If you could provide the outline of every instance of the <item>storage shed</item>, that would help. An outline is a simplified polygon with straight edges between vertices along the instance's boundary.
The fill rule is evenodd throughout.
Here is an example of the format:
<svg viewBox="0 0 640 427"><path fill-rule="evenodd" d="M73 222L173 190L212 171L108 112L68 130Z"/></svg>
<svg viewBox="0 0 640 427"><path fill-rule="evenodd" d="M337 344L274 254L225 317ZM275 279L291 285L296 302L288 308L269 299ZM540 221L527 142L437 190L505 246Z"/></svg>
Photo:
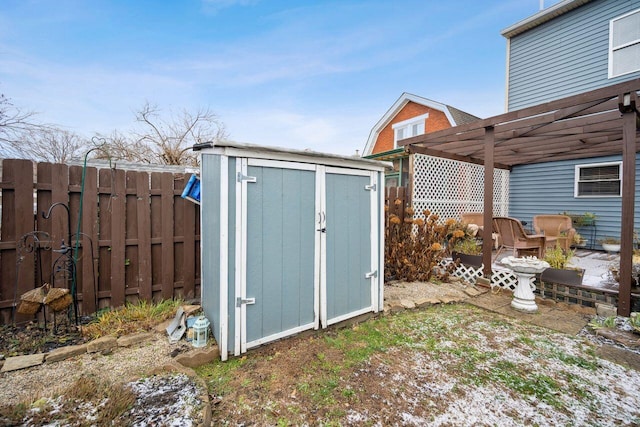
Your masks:
<svg viewBox="0 0 640 427"><path fill-rule="evenodd" d="M351 157L225 142L195 146L201 153L201 180L202 304L220 349L222 360L226 360L229 354L239 355L256 346L310 329L317 329L370 312L377 312L383 308L384 224L384 171L388 163Z"/></svg>

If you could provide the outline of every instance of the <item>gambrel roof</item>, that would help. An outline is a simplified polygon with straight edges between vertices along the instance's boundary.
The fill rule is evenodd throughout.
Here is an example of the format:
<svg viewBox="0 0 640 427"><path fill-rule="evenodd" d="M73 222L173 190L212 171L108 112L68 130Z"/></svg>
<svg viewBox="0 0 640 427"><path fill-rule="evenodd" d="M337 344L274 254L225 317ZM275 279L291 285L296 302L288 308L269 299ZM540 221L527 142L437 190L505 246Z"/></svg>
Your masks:
<svg viewBox="0 0 640 427"><path fill-rule="evenodd" d="M376 124L371 131L363 152L363 156L370 155L372 151L379 134L410 101L436 110L442 111L445 115L452 127L469 123L480 119L475 116L453 107L445 104L412 94L404 92Z"/></svg>

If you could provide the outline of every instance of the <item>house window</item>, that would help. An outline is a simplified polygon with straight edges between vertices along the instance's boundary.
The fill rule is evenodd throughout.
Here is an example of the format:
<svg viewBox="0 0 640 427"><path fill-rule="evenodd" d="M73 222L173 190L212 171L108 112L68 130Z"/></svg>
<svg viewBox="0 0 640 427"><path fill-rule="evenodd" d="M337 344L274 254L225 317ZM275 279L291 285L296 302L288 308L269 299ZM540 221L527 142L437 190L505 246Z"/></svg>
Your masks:
<svg viewBox="0 0 640 427"><path fill-rule="evenodd" d="M423 134L425 133L425 122L428 117L428 113L403 121L393 124L392 128L394 132L394 147L398 147L397 143L399 140Z"/></svg>
<svg viewBox="0 0 640 427"><path fill-rule="evenodd" d="M610 21L609 54L609 78L615 77L640 70L640 9L621 16Z"/></svg>
<svg viewBox="0 0 640 427"><path fill-rule="evenodd" d="M589 164L575 166L575 197L621 196L621 192L622 184L621 180L622 172L622 165L620 161L613 163Z"/></svg>

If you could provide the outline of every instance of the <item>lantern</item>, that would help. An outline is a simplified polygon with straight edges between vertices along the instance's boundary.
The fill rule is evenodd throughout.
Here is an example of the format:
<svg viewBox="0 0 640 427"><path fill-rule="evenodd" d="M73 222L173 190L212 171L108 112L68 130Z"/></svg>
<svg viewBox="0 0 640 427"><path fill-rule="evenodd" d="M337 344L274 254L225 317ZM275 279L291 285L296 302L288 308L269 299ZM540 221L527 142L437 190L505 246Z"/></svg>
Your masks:
<svg viewBox="0 0 640 427"><path fill-rule="evenodd" d="M210 323L203 314L195 322L193 326L193 336L192 345L195 347L202 347L206 346L208 338Z"/></svg>

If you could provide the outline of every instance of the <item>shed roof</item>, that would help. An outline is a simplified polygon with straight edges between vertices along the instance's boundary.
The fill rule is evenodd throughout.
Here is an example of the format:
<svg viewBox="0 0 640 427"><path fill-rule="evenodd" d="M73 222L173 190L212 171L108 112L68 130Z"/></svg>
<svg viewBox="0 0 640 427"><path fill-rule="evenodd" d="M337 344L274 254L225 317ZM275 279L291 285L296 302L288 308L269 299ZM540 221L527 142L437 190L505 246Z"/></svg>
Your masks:
<svg viewBox="0 0 640 427"><path fill-rule="evenodd" d="M318 164L322 163L342 167L350 167L373 170L383 171L392 168L392 164L388 162L362 158L358 155L350 156L319 152L310 150L300 150L281 147L266 146L225 140L220 141L201 143L193 146L194 151L204 150L204 152L211 150L216 153L240 157L249 157L287 161Z"/></svg>

